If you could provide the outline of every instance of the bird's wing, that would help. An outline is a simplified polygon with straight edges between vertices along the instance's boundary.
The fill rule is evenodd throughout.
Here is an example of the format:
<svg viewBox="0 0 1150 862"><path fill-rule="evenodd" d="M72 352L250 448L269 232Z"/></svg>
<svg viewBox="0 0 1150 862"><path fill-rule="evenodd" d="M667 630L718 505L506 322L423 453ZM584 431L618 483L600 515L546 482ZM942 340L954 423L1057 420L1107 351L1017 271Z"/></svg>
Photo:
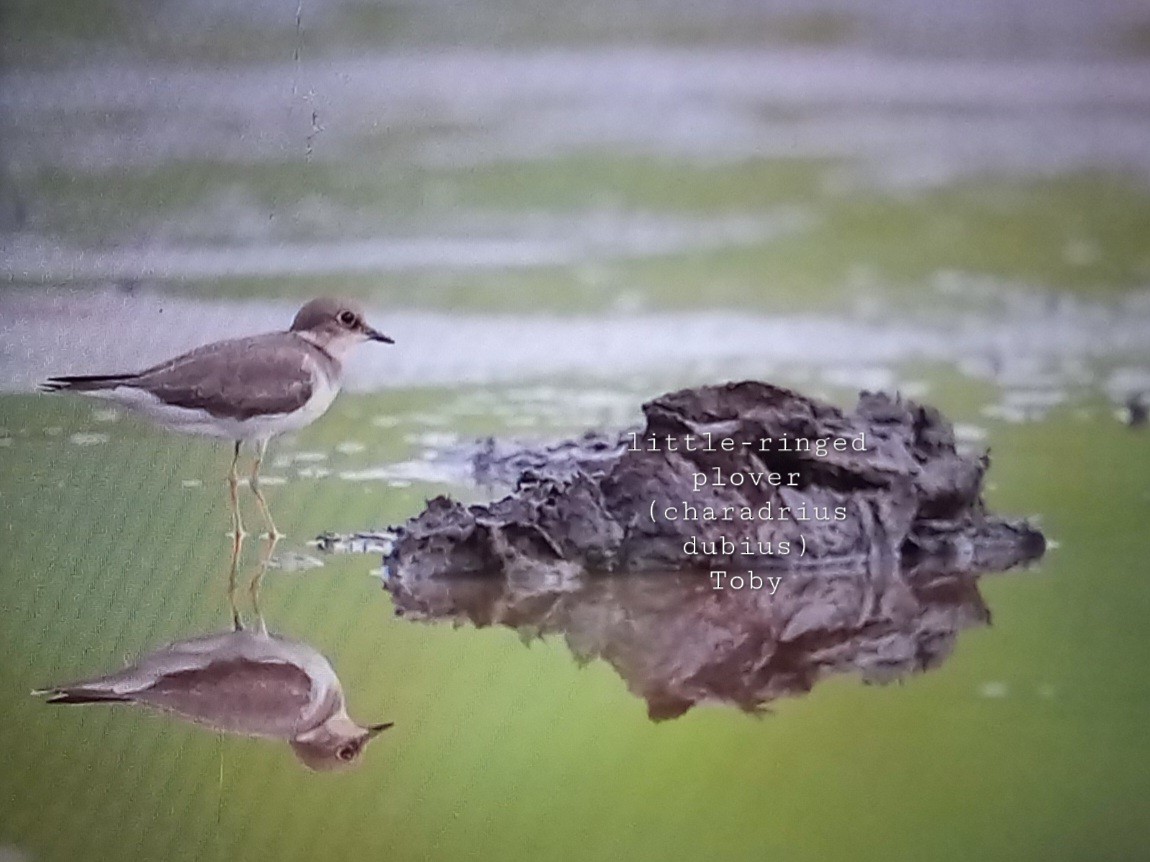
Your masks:
<svg viewBox="0 0 1150 862"><path fill-rule="evenodd" d="M269 335L220 342L200 348L142 373L128 384L148 392L163 402L172 406L202 410L217 418L243 420L259 415L289 413L305 405L313 393L313 372L317 363L310 353L314 348L291 333L274 333Z"/></svg>
<svg viewBox="0 0 1150 862"><path fill-rule="evenodd" d="M302 668L287 662L234 656L210 661L201 667L182 670L161 676L150 686L133 694L132 699L222 731L258 736L287 737L297 732L312 701L312 681Z"/></svg>

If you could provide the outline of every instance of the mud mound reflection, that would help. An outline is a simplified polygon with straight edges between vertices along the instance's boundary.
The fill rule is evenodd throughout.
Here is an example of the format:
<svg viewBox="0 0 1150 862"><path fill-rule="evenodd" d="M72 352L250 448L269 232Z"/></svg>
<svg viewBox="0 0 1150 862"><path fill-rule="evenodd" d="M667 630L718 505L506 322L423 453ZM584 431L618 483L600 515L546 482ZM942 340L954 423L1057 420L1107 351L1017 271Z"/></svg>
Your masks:
<svg viewBox="0 0 1150 862"><path fill-rule="evenodd" d="M977 574L923 566L895 571L829 569L780 572L776 588L715 590L706 572L679 572L605 576L559 569L486 577L421 576L409 573L393 574L386 583L399 615L415 620L507 626L527 637L561 634L578 662L604 659L617 671L633 694L646 700L652 720L676 718L701 702L725 704L756 713L781 696L804 694L828 674L856 673L866 682L885 682L939 666L950 655L960 631L989 624L990 613L979 592Z"/></svg>

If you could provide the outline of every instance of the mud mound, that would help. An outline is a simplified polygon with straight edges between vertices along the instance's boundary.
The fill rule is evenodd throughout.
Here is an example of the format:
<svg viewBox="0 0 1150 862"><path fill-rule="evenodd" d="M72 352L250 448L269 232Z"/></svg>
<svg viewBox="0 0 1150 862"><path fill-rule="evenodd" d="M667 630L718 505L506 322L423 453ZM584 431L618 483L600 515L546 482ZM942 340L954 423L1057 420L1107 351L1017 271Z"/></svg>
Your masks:
<svg viewBox="0 0 1150 862"><path fill-rule="evenodd" d="M980 493L989 458L959 454L951 427L936 410L882 394L863 393L851 413L765 382L742 382L671 392L644 405L645 427L612 440L596 434L556 446L503 454L487 449L477 454L477 473L504 474L524 468L511 494L490 504L465 506L442 496L430 501L425 511L401 528L385 561L391 571L425 576L568 571L633 572L696 569L749 570L837 565L867 568L906 565L927 557L970 568L991 561L999 568L1042 554L1044 537L1027 525L988 515Z"/></svg>

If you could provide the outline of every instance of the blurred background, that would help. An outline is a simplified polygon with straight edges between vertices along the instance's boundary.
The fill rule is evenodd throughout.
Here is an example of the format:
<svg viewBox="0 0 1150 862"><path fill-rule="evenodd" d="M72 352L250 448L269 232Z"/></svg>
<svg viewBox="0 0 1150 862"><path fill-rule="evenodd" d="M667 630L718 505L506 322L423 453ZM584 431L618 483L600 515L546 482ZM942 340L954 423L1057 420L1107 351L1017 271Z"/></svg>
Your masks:
<svg viewBox="0 0 1150 862"><path fill-rule="evenodd" d="M1147 859L1147 643L1150 468L1144 406L1150 390L1150 6L1144 0L923 2L915 0L517 2L0 0L0 650L0 861L80 859L813 859ZM413 624L397 618L374 576L379 556L323 557L310 538L401 523L437 493L482 498L451 449L483 435L545 439L637 422L641 401L678 386L750 377L792 386L848 407L859 389L893 390L942 408L967 449L991 451L989 502L997 510L1038 517L1057 547L1038 569L985 582L994 626L966 633L943 668L879 689L838 677L758 721L719 705L658 726L604 661L580 666L557 635L524 646L516 631ZM319 423L273 445L266 485L285 540L264 589L269 623L329 656L361 721L397 721L353 775L312 777L278 749L126 712L51 710L26 696L30 688L110 669L162 643L226 626L225 446L164 435L99 403L31 394L48 374L130 370L215 338L285 327L301 301L321 293L359 296L397 344L355 357L345 394Z"/></svg>

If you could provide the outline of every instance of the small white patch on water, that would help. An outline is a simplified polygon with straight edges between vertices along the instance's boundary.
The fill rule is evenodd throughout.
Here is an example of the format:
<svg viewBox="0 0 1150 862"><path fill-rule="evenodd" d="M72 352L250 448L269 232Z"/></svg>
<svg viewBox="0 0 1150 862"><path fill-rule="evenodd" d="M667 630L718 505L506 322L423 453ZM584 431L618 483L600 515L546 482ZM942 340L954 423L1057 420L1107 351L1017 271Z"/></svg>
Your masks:
<svg viewBox="0 0 1150 862"><path fill-rule="evenodd" d="M1005 393L1004 400L1007 404L1024 409L1047 409L1064 403L1067 399L1067 393L1063 391L1054 389L1032 389L1028 390L1010 390Z"/></svg>
<svg viewBox="0 0 1150 862"><path fill-rule="evenodd" d="M983 416L1012 424L1021 424L1027 422L1036 417L1024 409L1004 404L985 405L980 411Z"/></svg>
<svg viewBox="0 0 1150 862"><path fill-rule="evenodd" d="M447 425L449 420L444 416L438 413L417 412L409 414L406 418L409 424L431 426L442 426Z"/></svg>
<svg viewBox="0 0 1150 862"><path fill-rule="evenodd" d="M80 432L70 435L69 440L72 444L80 446L90 446L103 444L108 442L110 438L108 434L91 432Z"/></svg>
<svg viewBox="0 0 1150 862"><path fill-rule="evenodd" d="M922 399L929 395L932 389L931 385L927 381L912 380L907 381L899 381L897 384L897 390L900 395L907 398Z"/></svg>
<svg viewBox="0 0 1150 862"><path fill-rule="evenodd" d="M324 562L317 557L299 552L289 551L275 555L269 562L270 567L282 572L296 572L312 570L324 567Z"/></svg>
<svg viewBox="0 0 1150 862"><path fill-rule="evenodd" d="M1076 266L1086 266L1096 263L1101 257L1101 250L1095 241L1084 239L1072 239L1067 242L1063 249L1063 257L1066 262Z"/></svg>
<svg viewBox="0 0 1150 862"><path fill-rule="evenodd" d="M118 421L120 417L120 412L113 408L107 408L103 409L96 409L92 411L92 421L99 423L110 423Z"/></svg>
<svg viewBox="0 0 1150 862"><path fill-rule="evenodd" d="M954 430L956 440L961 443L971 444L983 442L987 439L988 433L986 429L979 426L962 423L955 423Z"/></svg>
<svg viewBox="0 0 1150 862"><path fill-rule="evenodd" d="M394 487L407 487L414 482L424 483L457 484L470 479L469 469L457 463L453 464L443 463L432 460L409 460L401 462L358 470L342 471L337 474L341 480L352 482L385 482Z"/></svg>
<svg viewBox="0 0 1150 862"><path fill-rule="evenodd" d="M319 463L325 461L328 457L327 453L316 451L301 451L290 454L290 462L309 463Z"/></svg>
<svg viewBox="0 0 1150 862"><path fill-rule="evenodd" d="M335 450L341 454L348 455L356 454L364 451L366 447L363 443L356 441L345 441L336 445Z"/></svg>
<svg viewBox="0 0 1150 862"><path fill-rule="evenodd" d="M890 369L879 367L857 367L845 366L826 370L822 373L822 379L830 385L857 390L873 391L894 390L896 377Z"/></svg>
<svg viewBox="0 0 1150 862"><path fill-rule="evenodd" d="M978 690L981 697L991 699L1000 699L1005 698L1009 692L1008 686L1005 682L995 681L983 683Z"/></svg>
<svg viewBox="0 0 1150 862"><path fill-rule="evenodd" d="M428 431L419 433L405 435L404 440L409 443L433 449L441 449L457 444L459 436L453 433Z"/></svg>
<svg viewBox="0 0 1150 862"><path fill-rule="evenodd" d="M320 479L331 475L332 471L326 468L314 467L305 467L296 471L297 478L306 479Z"/></svg>
<svg viewBox="0 0 1150 862"><path fill-rule="evenodd" d="M203 481L200 479L185 479L181 481L181 486L188 489L199 488L203 486Z"/></svg>
<svg viewBox="0 0 1150 862"><path fill-rule="evenodd" d="M536 425L550 424L560 427L595 425L618 426L634 421L636 401L649 394L649 385L639 381L619 381L619 385L609 389L584 385L580 387L544 385L480 390L463 394L444 409L448 414L466 416L495 416L510 425L526 416L531 418Z"/></svg>

